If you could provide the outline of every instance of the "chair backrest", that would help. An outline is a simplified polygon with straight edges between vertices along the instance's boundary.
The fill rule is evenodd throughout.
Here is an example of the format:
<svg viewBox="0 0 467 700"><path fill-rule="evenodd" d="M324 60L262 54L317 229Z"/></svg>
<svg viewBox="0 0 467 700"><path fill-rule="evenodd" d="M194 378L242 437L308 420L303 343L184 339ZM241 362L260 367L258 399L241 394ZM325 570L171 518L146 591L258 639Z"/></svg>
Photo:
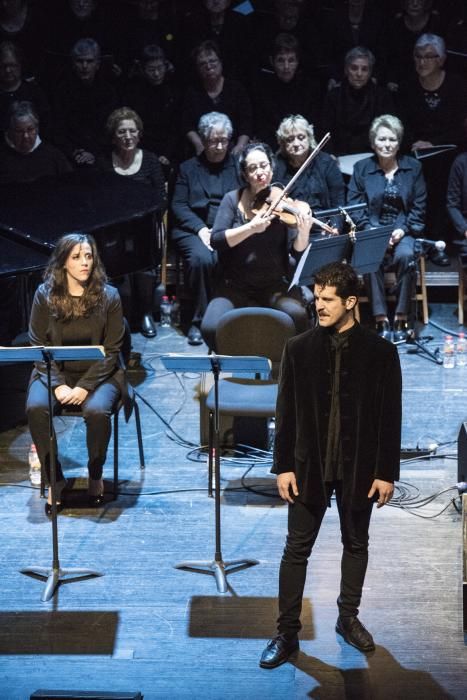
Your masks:
<svg viewBox="0 0 467 700"><path fill-rule="evenodd" d="M226 312L220 319L216 331L216 345L218 354L231 355L254 355L267 357L272 362L272 376L276 378L285 342L296 333L295 324L290 316L282 311L274 309L261 307L243 307Z"/></svg>

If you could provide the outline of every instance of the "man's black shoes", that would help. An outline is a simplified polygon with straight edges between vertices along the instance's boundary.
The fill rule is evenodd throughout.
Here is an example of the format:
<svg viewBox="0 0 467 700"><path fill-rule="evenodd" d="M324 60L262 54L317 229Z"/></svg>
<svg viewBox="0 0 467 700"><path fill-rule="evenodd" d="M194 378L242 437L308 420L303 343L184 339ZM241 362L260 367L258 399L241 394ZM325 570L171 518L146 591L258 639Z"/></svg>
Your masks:
<svg viewBox="0 0 467 700"><path fill-rule="evenodd" d="M433 247L428 256L431 262L436 265L441 266L450 266L450 260L444 250L440 250L435 247Z"/></svg>
<svg viewBox="0 0 467 700"><path fill-rule="evenodd" d="M345 617L339 616L336 625L336 632L342 636L346 642L353 646L363 653L374 651L375 647L374 641L372 636L356 616Z"/></svg>
<svg viewBox="0 0 467 700"><path fill-rule="evenodd" d="M290 638L290 639L283 635L279 635L269 641L265 649L262 654L260 661L260 667L267 669L275 668L284 663L294 654L299 650L299 644L297 636Z"/></svg>

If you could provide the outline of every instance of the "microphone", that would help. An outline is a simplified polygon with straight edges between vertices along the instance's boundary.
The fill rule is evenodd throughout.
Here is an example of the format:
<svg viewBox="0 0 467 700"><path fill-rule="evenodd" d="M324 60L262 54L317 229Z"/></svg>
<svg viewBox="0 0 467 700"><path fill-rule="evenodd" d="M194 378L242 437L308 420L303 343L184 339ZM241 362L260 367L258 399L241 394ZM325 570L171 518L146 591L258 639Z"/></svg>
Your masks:
<svg viewBox="0 0 467 700"><path fill-rule="evenodd" d="M440 252L444 251L446 247L446 243L442 240L434 241L428 239L420 238L415 238L415 245L418 250L432 250L433 248Z"/></svg>

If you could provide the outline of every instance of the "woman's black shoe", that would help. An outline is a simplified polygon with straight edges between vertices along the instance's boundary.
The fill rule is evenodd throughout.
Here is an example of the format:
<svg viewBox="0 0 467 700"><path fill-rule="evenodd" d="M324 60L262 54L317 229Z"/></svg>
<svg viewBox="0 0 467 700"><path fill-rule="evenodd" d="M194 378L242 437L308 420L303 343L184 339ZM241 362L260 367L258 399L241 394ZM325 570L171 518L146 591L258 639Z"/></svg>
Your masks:
<svg viewBox="0 0 467 700"><path fill-rule="evenodd" d="M407 341L409 330L408 322L405 320L397 319L394 323L394 329L393 342L403 342Z"/></svg>
<svg viewBox="0 0 467 700"><path fill-rule="evenodd" d="M389 321L385 320L376 322L376 331L379 336L387 340L391 341L391 331Z"/></svg>
<svg viewBox="0 0 467 700"><path fill-rule="evenodd" d="M46 502L44 507L45 513L48 517L51 517L52 513L52 505L47 502ZM57 514L62 510L64 506L63 507L62 503L58 503L57 502L56 507Z"/></svg>
<svg viewBox="0 0 467 700"><path fill-rule="evenodd" d="M151 315L145 314L142 319L141 330L142 335L148 338L153 338L156 336L157 332L156 326L153 319Z"/></svg>
<svg viewBox="0 0 467 700"><path fill-rule="evenodd" d="M88 503L90 507L96 508L102 506L104 503L104 494L99 494L95 495L88 495Z"/></svg>

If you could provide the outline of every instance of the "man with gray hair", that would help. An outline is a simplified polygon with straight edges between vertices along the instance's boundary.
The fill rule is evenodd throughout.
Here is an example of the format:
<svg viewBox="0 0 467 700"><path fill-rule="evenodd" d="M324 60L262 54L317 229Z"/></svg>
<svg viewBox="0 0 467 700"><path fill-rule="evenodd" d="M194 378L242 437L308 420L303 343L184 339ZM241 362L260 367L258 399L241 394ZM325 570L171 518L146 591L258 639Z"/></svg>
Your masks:
<svg viewBox="0 0 467 700"><path fill-rule="evenodd" d="M395 110L392 96L388 90L377 85L372 81L372 76L375 60L373 53L367 48L359 46L348 51L344 60L344 78L340 85L329 90L325 98L324 102L321 122L325 131L330 131L332 138L329 148L334 154L339 155L364 152L369 151L368 130L373 119L381 114L389 113L394 114Z"/></svg>
<svg viewBox="0 0 467 700"><path fill-rule="evenodd" d="M201 154L182 163L177 178L172 203L172 215L171 242L183 259L185 279L192 293L193 309L192 321L188 333L188 342L194 346L202 343L200 324L205 310L210 299L214 270L217 260L216 256L210 245L210 236L216 212L224 194L237 188L241 182L236 163L230 152L230 147L233 128L231 121L227 115L217 112L210 112L203 115L199 121L197 131L204 148Z"/></svg>
<svg viewBox="0 0 467 700"><path fill-rule="evenodd" d="M77 40L71 51L71 71L59 86L53 97L53 111L55 127L55 142L77 166L93 166L97 156L102 153L105 142L105 123L108 116L117 105L117 94L112 84L104 79L99 72L101 57L101 51L97 42L91 38Z"/></svg>

